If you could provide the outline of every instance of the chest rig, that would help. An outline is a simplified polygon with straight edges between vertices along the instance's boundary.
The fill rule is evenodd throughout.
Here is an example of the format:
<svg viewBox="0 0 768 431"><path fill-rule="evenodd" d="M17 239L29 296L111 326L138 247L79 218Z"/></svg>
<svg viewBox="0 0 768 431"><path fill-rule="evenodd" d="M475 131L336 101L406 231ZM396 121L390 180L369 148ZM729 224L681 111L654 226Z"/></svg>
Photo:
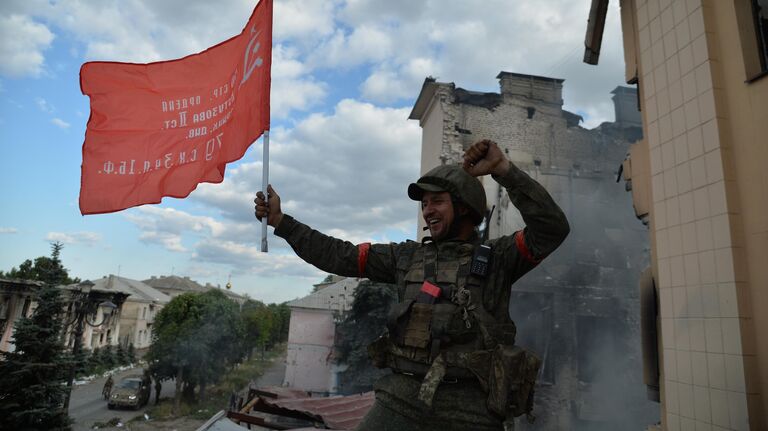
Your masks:
<svg viewBox="0 0 768 431"><path fill-rule="evenodd" d="M514 343L514 332L509 340L494 340L488 328L497 324L483 306L483 300L485 280L472 274L470 270L473 252L477 244L462 242L452 242L440 243L428 242L415 251L405 269L401 291L402 300L391 312L388 323L388 329L393 342L400 346L417 350L422 355L414 354L423 362L432 363L440 352L448 351L465 352L491 348L500 342ZM433 301L424 301L425 286L437 287Z"/></svg>
<svg viewBox="0 0 768 431"><path fill-rule="evenodd" d="M398 262L400 303L393 306L388 317L387 333L369 346L368 351L375 366L391 368L394 372L423 377L418 398L430 408L438 386L445 382L456 382L462 379L476 379L488 395L487 403L489 410L505 419L531 412L533 389L540 364L536 356L515 345L516 327L505 311L506 318L496 319L484 306L488 280L471 273L472 256L479 243L450 241L440 243L428 242L415 249L411 255ZM439 295L432 301L424 301L425 282L439 289ZM506 309L508 304L498 304Z"/></svg>

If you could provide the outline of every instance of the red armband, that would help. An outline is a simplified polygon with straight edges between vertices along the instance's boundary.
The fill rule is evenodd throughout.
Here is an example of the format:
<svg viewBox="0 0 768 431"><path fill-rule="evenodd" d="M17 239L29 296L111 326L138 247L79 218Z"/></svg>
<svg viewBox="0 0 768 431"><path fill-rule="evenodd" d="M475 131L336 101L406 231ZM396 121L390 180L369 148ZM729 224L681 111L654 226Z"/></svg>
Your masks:
<svg viewBox="0 0 768 431"><path fill-rule="evenodd" d="M537 259L534 257L525 243L524 233L523 230L518 230L520 231L515 232L514 237L515 243L522 256L531 263L536 264L540 263L541 259Z"/></svg>
<svg viewBox="0 0 768 431"><path fill-rule="evenodd" d="M372 243L362 243L358 245L358 266L359 278L363 278L364 273L368 257L368 254Z"/></svg>

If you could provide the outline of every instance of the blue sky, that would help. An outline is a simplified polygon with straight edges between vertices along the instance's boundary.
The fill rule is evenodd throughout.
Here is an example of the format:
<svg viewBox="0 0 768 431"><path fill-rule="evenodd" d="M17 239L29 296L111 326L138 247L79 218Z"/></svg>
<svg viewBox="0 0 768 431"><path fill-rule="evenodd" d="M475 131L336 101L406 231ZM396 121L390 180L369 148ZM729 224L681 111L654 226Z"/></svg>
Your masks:
<svg viewBox="0 0 768 431"><path fill-rule="evenodd" d="M421 132L417 122L406 120L426 76L471 90L498 91L497 73L502 70L564 78L565 108L584 116L586 128L614 119L609 92L623 81L623 63L617 1L611 3L599 68L581 63L589 0L477 0L413 2L409 0L275 0L272 98L271 181L283 199L284 211L323 231L351 241L399 241L415 237L417 206L405 196L406 185L418 176ZM0 218L0 269L7 270L30 258L49 254L51 240L64 242L63 261L71 274L88 280L112 273L139 280L154 275L185 275L202 282L225 285L230 275L234 290L271 303L303 296L326 275L297 259L283 241L269 233L270 254L259 253L260 229L252 215L252 199L261 182L261 143L255 143L241 161L229 165L224 183L202 185L185 200L165 198L162 204L144 206L110 214L81 217L77 204L80 180L81 150L90 107L79 89L79 67L88 60L147 62L181 57L202 50L240 32L255 5L255 1L139 0L13 0L0 2L0 171L4 206Z"/></svg>

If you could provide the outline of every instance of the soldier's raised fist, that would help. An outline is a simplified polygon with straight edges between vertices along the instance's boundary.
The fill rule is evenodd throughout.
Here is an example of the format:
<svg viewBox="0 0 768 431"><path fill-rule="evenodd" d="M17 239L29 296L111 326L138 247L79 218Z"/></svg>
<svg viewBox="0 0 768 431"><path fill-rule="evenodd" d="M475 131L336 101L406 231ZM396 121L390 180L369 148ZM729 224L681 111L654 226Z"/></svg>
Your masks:
<svg viewBox="0 0 768 431"><path fill-rule="evenodd" d="M505 155L495 142L487 139L484 139L477 142L465 151L463 158L463 169L475 177L490 174L501 176L505 175L509 167L509 161Z"/></svg>

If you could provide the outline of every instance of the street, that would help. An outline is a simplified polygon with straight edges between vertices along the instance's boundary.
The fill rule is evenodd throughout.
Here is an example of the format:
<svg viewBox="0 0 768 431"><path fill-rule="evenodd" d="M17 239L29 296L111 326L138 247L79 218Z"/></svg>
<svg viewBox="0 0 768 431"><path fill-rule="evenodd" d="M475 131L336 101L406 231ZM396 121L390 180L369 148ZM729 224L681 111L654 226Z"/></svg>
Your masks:
<svg viewBox="0 0 768 431"><path fill-rule="evenodd" d="M86 384L74 386L70 402L69 415L74 419L73 430L78 431L90 430L95 422L106 422L113 418L118 417L124 422L142 414L148 406L152 406L155 402L154 387L154 381L151 390L151 396L147 405L137 410L117 408L113 410L107 409L107 401L102 398L102 389L106 378L98 378ZM174 389L175 385L173 381L164 381L162 385L161 398L174 396ZM132 374L138 374L142 373L141 367L116 373L113 377L116 385L122 377Z"/></svg>

